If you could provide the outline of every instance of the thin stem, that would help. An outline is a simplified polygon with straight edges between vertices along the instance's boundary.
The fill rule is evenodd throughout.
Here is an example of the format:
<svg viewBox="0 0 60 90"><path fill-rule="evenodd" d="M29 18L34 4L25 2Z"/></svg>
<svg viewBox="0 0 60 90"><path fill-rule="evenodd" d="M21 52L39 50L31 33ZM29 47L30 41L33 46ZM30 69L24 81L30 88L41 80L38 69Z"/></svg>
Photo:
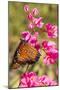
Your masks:
<svg viewBox="0 0 60 90"><path fill-rule="evenodd" d="M25 71L26 73L29 67L29 64L28 63Z"/></svg>

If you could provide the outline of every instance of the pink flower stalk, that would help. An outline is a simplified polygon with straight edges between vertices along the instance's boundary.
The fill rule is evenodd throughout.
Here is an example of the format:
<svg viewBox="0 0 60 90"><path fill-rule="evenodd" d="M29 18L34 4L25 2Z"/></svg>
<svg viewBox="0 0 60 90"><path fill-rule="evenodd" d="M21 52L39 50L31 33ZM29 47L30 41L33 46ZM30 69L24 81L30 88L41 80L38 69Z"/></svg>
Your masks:
<svg viewBox="0 0 60 90"><path fill-rule="evenodd" d="M24 11L27 12L29 12L29 6L27 5L24 6Z"/></svg>
<svg viewBox="0 0 60 90"><path fill-rule="evenodd" d="M57 38L57 31L58 29L56 25L53 25L49 23L47 24L46 25L46 32L48 33L48 37L51 38Z"/></svg>
<svg viewBox="0 0 60 90"><path fill-rule="evenodd" d="M22 33L22 37L25 41L29 41L27 42L34 47L39 51L40 51L40 44L37 39L38 35L38 31L37 33L36 31L34 35L30 35L32 34L27 31L23 32Z"/></svg>
<svg viewBox="0 0 60 90"><path fill-rule="evenodd" d="M24 73L21 77L20 84L19 82L19 87L28 87L41 86L56 86L57 84L57 82L51 79L47 76L45 75L38 77L35 72L28 72Z"/></svg>
<svg viewBox="0 0 60 90"><path fill-rule="evenodd" d="M35 16L38 15L39 12L38 12L37 8L33 8L32 10L32 14Z"/></svg>

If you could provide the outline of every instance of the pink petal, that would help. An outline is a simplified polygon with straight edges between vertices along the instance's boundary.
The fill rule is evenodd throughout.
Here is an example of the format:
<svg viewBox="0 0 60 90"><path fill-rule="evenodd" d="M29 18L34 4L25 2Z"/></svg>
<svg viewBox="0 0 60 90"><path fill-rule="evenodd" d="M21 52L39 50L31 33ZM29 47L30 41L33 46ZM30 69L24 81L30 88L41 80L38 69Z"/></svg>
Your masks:
<svg viewBox="0 0 60 90"><path fill-rule="evenodd" d="M29 29L33 29L34 28L34 24L32 23L31 22L28 26Z"/></svg>
<svg viewBox="0 0 60 90"><path fill-rule="evenodd" d="M35 47L39 52L40 50L40 43L37 41L35 45Z"/></svg>
<svg viewBox="0 0 60 90"><path fill-rule="evenodd" d="M42 28L44 24L45 23L41 22L37 24L37 26L38 28Z"/></svg>
<svg viewBox="0 0 60 90"><path fill-rule="evenodd" d="M38 15L39 12L38 12L37 8L33 8L32 13L34 16Z"/></svg>

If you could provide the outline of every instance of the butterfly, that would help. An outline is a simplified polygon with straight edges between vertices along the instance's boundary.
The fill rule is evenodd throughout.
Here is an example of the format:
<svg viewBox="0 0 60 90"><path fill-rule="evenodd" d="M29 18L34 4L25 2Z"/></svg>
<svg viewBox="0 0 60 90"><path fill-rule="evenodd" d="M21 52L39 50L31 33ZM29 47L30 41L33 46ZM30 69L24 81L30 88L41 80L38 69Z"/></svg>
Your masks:
<svg viewBox="0 0 60 90"><path fill-rule="evenodd" d="M26 41L22 39L17 48L14 54L11 65L10 64L10 68L16 69L22 64L27 64L25 63L32 64L38 61L39 57L40 57L40 53L36 50L37 49L32 46Z"/></svg>

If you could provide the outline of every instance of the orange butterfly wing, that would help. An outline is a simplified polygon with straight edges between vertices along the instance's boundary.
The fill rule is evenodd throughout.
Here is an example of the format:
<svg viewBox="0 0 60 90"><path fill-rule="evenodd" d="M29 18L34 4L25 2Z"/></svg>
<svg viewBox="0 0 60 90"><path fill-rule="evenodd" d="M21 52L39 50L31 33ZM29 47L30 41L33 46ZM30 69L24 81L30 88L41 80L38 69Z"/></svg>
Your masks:
<svg viewBox="0 0 60 90"><path fill-rule="evenodd" d="M14 55L12 64L13 68L15 68L19 67L20 64L24 64L28 63L31 64L35 62L39 59L40 55L36 49L25 41L23 40L22 40L17 49L16 50L16 51Z"/></svg>

